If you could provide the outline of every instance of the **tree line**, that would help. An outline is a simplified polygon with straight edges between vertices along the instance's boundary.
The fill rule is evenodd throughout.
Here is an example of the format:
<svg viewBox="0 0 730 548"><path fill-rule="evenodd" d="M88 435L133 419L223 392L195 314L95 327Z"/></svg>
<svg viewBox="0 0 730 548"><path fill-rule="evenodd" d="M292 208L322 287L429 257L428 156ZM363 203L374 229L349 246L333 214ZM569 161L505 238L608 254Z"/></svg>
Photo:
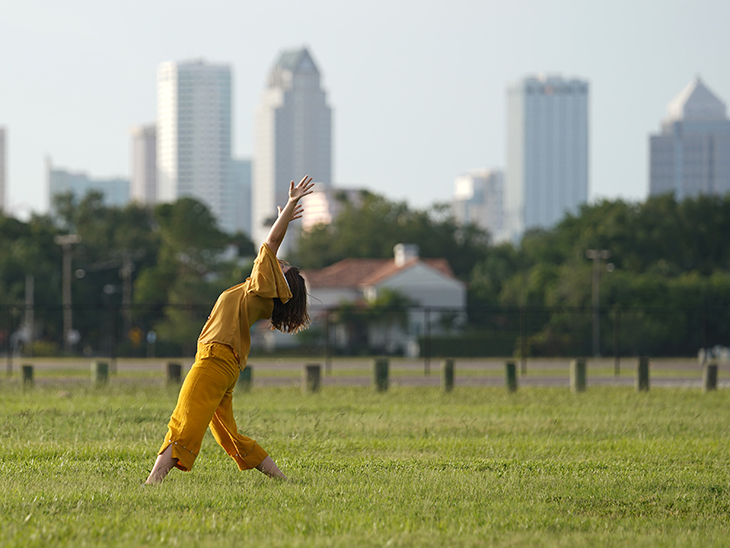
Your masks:
<svg viewBox="0 0 730 548"><path fill-rule="evenodd" d="M584 205L576 215L568 215L552 229L527 231L519 244L493 242L489 233L472 224L460 226L445 204L421 210L365 191L354 201L341 194L341 212L333 222L299 234L289 260L304 269L321 268L347 257L390 258L396 243L416 243L423 258L445 258L468 289L468 334L503 329L507 311L518 307L590 310L594 263L585 256L589 248L611 251L600 277L600 302L603 311L625 310L626 351L646 346L656 353L669 349L685 353L702 342L723 343L728 334L725 310L730 309L730 197L702 197L679 201L670 195L653 197L641 203L612 199ZM189 197L150 208L134 204L121 208L105 206L99 193L91 193L80 199L68 194L57 198L53 215L33 215L27 222L0 215L0 304L23 304L28 274L35 278L34 304L49 307L36 313L36 339L57 340L62 327L59 310L51 308L61 304L62 250L53 240L58 234L75 233L82 239L73 249L74 278L72 302L83 309L75 314L74 325L85 334L103 330L98 314L104 305L135 305L134 317L124 316L124 330L136 326L151 330L177 350L191 353L200 327L220 291L243 280L248 275L256 249L246 234L228 235L220 231L207 206ZM590 353L585 314L554 314L532 327L528 349L532 353ZM698 336L675 349L682 330L690 330L688 316L675 311L706 308L704 342Z"/></svg>

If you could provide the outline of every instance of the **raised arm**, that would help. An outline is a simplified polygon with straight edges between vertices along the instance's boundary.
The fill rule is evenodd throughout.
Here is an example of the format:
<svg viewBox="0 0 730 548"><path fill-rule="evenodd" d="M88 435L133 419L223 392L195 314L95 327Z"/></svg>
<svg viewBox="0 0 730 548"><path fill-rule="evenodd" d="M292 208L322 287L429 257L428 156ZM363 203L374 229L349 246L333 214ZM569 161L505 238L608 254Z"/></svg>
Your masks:
<svg viewBox="0 0 730 548"><path fill-rule="evenodd" d="M283 240L290 222L302 216L303 208L298 202L301 198L312 193L314 184L311 177L306 176L295 186L293 181L290 182L289 193L289 198L284 208L277 207L279 215L273 224L265 241L269 248L276 254Z"/></svg>

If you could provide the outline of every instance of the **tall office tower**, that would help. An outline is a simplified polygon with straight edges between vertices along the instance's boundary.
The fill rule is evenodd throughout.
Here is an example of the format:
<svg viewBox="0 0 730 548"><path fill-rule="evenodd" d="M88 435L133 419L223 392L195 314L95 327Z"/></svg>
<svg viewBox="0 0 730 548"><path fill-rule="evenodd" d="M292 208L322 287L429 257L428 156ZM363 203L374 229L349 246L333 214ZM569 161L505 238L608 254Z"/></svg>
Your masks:
<svg viewBox="0 0 730 548"><path fill-rule="evenodd" d="M6 203L6 172L7 168L6 163L6 132L4 127L0 127L0 214L5 213Z"/></svg>
<svg viewBox="0 0 730 548"><path fill-rule="evenodd" d="M248 159L231 159L231 183L232 197L235 213L235 232L242 232L250 237L251 233L251 180L252 162Z"/></svg>
<svg viewBox="0 0 730 548"><path fill-rule="evenodd" d="M712 93L698 77L668 104L668 117L663 121L660 135L650 135L650 160L649 195L656 195L673 192L678 200L705 194L725 195L730 189L730 121L727 117L725 103Z"/></svg>
<svg viewBox="0 0 730 548"><path fill-rule="evenodd" d="M568 213L575 213L588 197L588 144L589 138L588 115L588 81L574 79L565 79L559 76L526 78L508 87L508 124L507 167L505 191L505 219L509 237L517 242L525 231L532 228L550 228Z"/></svg>
<svg viewBox="0 0 730 548"><path fill-rule="evenodd" d="M73 172L63 169L53 167L50 159L46 159L46 164L48 191L48 195L51 212L55 214L55 197L60 194L67 193L72 193L76 199L81 200L91 191L101 192L103 196L103 203L108 206L123 207L130 201L130 185L128 180L120 178L114 178L98 179L89 177L85 172Z"/></svg>
<svg viewBox="0 0 730 548"><path fill-rule="evenodd" d="M503 214L503 174L501 170L475 169L457 177L455 181L455 194L452 206L455 217L462 224L473 223L488 231L493 240L498 241L502 238L504 229Z"/></svg>
<svg viewBox="0 0 730 548"><path fill-rule="evenodd" d="M228 65L209 64L202 61L166 62L158 66L157 99L158 103L157 138L157 202L170 202L184 196L194 197L206 204L217 219L222 230L233 233L235 225L235 215L230 193L230 170L232 140L231 123L231 93L232 83L231 70Z"/></svg>
<svg viewBox="0 0 730 548"><path fill-rule="evenodd" d="M253 176L253 240L258 245L265 239L271 221L277 214L276 206L286 202L289 183L292 179L296 183L305 175L309 175L324 186L330 186L332 178L331 110L327 102L326 92L321 88L319 71L307 49L303 48L283 52L270 72L266 88L262 95L256 114L255 149ZM292 243L290 238L285 243Z"/></svg>
<svg viewBox="0 0 730 548"><path fill-rule="evenodd" d="M131 178L130 182L131 199L141 204L154 204L156 200L157 161L156 156L157 142L155 125L134 126L130 131L131 139Z"/></svg>

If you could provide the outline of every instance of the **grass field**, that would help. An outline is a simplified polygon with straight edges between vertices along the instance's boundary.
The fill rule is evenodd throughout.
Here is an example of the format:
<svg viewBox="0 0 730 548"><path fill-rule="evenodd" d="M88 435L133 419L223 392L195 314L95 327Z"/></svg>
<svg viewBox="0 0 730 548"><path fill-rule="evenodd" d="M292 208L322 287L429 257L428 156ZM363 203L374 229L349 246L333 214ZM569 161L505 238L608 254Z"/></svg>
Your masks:
<svg viewBox="0 0 730 548"><path fill-rule="evenodd" d="M120 383L96 389L85 383L46 383L24 393L16 382L0 383L0 546L135 546L164 544L171 546L476 546L727 546L730 535L730 390L707 393L692 389L657 389L640 394L627 387L592 388L578 395L556 388L527 388L509 396L503 388L458 388L449 395L429 387L399 387L381 395L368 388L325 387L319 394L306 395L291 387L267 387L236 395L234 404L240 429L267 448L292 481L284 483L270 480L256 471L240 472L208 434L192 473L172 472L164 484L153 488L140 485L150 470L178 391L155 383Z"/></svg>

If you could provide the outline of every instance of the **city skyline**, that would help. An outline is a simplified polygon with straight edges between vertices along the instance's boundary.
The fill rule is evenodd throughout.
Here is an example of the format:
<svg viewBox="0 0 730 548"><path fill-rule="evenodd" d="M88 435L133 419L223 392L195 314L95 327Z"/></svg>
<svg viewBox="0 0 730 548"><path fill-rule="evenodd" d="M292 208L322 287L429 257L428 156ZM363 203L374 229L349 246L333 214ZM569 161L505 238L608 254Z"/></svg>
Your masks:
<svg viewBox="0 0 730 548"><path fill-rule="evenodd" d="M323 83L336 110L334 149L335 185L363 187L421 207L451 200L453 177L475 168L504 168L506 164L506 104L504 91L508 83L535 72L585 77L591 84L591 199L605 197L643 200L648 194L648 140L674 94L698 73L722 99L730 97L730 80L723 54L730 46L723 22L730 16L728 3L667 1L659 11L653 4L621 1L607 5L565 0L531 2L529 11L521 2L418 2L384 3L334 10L332 3L320 0L305 4L282 2L275 5L238 6L214 1L203 13L177 9L171 2L140 3L134 0L114 7L78 0L56 5L31 1L6 7L0 27L0 45L15 52L0 65L0 126L7 128L8 198L11 213L25 215L30 207L45 210L43 157L51 155L58 164L102 178L129 177L129 127L155 120L154 75L158 64L167 60L197 58L230 64L234 72L234 157L253 156L254 109L273 57L281 50L300 44L310 46L323 70ZM150 39L129 39L128 28Z"/></svg>

